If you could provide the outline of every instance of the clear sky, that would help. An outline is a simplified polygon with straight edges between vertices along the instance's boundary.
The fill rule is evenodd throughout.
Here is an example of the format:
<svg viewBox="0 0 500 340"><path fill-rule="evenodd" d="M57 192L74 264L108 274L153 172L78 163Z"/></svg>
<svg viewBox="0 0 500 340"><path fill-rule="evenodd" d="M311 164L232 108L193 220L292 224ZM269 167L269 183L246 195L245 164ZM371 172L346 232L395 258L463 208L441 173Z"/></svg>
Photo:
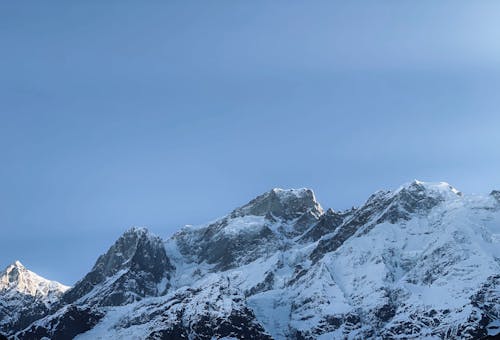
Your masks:
<svg viewBox="0 0 500 340"><path fill-rule="evenodd" d="M131 225L145 226L165 238L184 224L201 224L222 215L272 187L311 187L324 207L342 209L361 204L374 190L392 188L410 180L447 181L466 193L486 193L500 186L500 3L495 1L237 1L0 1L0 268L17 259L39 274L70 285L85 274L101 254Z"/></svg>

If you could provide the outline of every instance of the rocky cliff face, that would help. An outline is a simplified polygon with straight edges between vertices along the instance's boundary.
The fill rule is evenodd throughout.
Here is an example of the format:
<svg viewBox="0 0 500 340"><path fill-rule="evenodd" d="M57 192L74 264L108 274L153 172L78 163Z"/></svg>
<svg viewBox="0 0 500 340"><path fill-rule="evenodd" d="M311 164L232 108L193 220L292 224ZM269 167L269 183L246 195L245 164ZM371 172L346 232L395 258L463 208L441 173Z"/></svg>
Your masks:
<svg viewBox="0 0 500 340"><path fill-rule="evenodd" d="M197 227L185 227L165 242L143 229L130 229L96 263L93 269L69 291L56 297L57 302L48 306L39 319L20 332L19 326L9 325L3 330L21 339L36 339L44 336L53 339L134 339L202 339L225 338L254 339L431 338L485 338L500 335L500 203L495 190L488 196L465 196L446 183L426 183L415 181L392 191L380 191L371 196L362 206L345 211L323 210L310 190L271 190L213 223Z"/></svg>
<svg viewBox="0 0 500 340"><path fill-rule="evenodd" d="M151 235L145 228L132 228L121 236L105 255L100 256L91 271L61 298L61 304L69 304L74 302L105 306L116 306L131 303L147 296L154 296L164 293L169 286L170 272L174 269L167 256L162 241L159 237Z"/></svg>

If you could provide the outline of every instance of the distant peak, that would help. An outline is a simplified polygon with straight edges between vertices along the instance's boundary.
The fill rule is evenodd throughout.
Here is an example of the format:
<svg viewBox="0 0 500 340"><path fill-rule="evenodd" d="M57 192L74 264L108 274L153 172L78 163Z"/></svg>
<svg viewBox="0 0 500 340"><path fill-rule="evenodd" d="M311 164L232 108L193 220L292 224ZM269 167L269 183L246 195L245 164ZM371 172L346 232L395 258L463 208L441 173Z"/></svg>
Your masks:
<svg viewBox="0 0 500 340"><path fill-rule="evenodd" d="M11 265L18 268L25 268L25 266L18 260L17 260Z"/></svg>
<svg viewBox="0 0 500 340"><path fill-rule="evenodd" d="M7 290L13 290L34 296L41 294L42 296L46 296L55 292L60 294L70 288L55 281L52 281L42 277L24 267L20 261L17 260L7 267L4 271L0 273L0 291Z"/></svg>
<svg viewBox="0 0 500 340"><path fill-rule="evenodd" d="M124 235L139 235L150 234L150 231L145 227L134 226L125 231Z"/></svg>
<svg viewBox="0 0 500 340"><path fill-rule="evenodd" d="M120 242L125 239L130 240L136 240L133 242L139 242L139 240L143 240L146 239L151 241L155 241L160 240L162 239L158 236L149 231L149 229L145 227L142 227L134 226L125 231L121 236L116 242Z"/></svg>
<svg viewBox="0 0 500 340"><path fill-rule="evenodd" d="M300 200L306 201L317 204L316 198L313 190L306 188L300 188L296 189L292 188L288 189L277 188L273 188L273 189L258 197L267 196L275 196L285 203L289 201Z"/></svg>
<svg viewBox="0 0 500 340"><path fill-rule="evenodd" d="M461 192L447 182L426 182L418 180L413 181L405 184L396 190L396 193L403 191L403 190L408 191L425 191L437 193L443 195L462 196Z"/></svg>
<svg viewBox="0 0 500 340"><path fill-rule="evenodd" d="M294 188L286 189L278 188L274 188L269 192L272 192L283 197L287 197L292 196L299 198L302 197L313 196L314 198L314 194L312 190L307 188L303 188L293 189Z"/></svg>
<svg viewBox="0 0 500 340"><path fill-rule="evenodd" d="M238 215L246 215L265 216L269 214L279 218L291 219L295 218L309 211L317 215L321 215L323 210L317 201L313 191L310 189L305 188L297 189L287 189L275 188L250 201L250 202L234 211Z"/></svg>
<svg viewBox="0 0 500 340"><path fill-rule="evenodd" d="M3 273L20 272L26 272L28 271L26 267L18 260L15 261L9 265L7 267L4 271Z"/></svg>
<svg viewBox="0 0 500 340"><path fill-rule="evenodd" d="M111 248L107 252L106 256L111 257L116 257L117 264L122 264L132 258L141 247L161 247L162 241L160 237L153 234L146 227L131 227L122 234Z"/></svg>

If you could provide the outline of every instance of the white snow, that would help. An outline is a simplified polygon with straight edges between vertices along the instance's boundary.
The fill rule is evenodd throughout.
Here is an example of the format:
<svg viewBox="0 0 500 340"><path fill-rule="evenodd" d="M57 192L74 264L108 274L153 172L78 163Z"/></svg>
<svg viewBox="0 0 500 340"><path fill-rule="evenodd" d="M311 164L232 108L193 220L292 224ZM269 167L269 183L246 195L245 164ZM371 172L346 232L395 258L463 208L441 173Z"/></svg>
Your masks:
<svg viewBox="0 0 500 340"><path fill-rule="evenodd" d="M20 261L16 261L7 267L4 271L0 273L0 294L5 294L8 290L11 294L20 293L35 296L47 297L54 293L61 293L70 288L58 282L48 280L27 269L27 268L22 265Z"/></svg>
<svg viewBox="0 0 500 340"><path fill-rule="evenodd" d="M223 233L231 235L237 235L241 233L253 233L258 232L266 225L266 221L264 216L254 216L250 215L248 216L244 216L231 219L229 224L223 228Z"/></svg>

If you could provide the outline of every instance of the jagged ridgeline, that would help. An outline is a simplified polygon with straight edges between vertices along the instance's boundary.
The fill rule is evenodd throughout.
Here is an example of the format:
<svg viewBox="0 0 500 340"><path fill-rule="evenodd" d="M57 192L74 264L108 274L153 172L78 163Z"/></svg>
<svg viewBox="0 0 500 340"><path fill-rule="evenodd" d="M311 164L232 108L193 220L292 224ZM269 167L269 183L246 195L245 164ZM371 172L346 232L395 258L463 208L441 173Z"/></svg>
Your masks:
<svg viewBox="0 0 500 340"><path fill-rule="evenodd" d="M86 276L70 288L40 277L16 262L0 274L0 332L13 339L244 339L418 339L423 338L460 339L479 339L500 336L500 192L495 190L489 195L464 195L446 183L426 183L415 181L392 191L381 191L373 194L362 206L344 211L323 210L310 189L271 190L214 222L197 227L187 226L165 241L142 228L133 228L124 233L96 263Z"/></svg>

